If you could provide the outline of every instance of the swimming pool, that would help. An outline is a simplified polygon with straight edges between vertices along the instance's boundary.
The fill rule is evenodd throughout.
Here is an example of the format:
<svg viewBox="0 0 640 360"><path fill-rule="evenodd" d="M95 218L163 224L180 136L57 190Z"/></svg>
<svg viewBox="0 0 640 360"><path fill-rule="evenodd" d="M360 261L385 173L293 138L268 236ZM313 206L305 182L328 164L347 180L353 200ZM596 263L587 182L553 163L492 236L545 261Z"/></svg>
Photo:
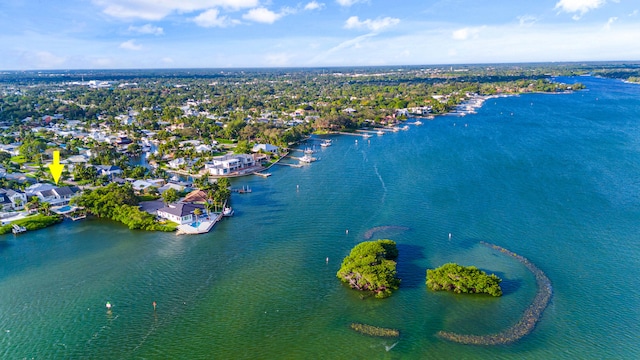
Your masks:
<svg viewBox="0 0 640 360"><path fill-rule="evenodd" d="M60 212L67 212L73 209L71 206L67 205L61 207L57 210Z"/></svg>

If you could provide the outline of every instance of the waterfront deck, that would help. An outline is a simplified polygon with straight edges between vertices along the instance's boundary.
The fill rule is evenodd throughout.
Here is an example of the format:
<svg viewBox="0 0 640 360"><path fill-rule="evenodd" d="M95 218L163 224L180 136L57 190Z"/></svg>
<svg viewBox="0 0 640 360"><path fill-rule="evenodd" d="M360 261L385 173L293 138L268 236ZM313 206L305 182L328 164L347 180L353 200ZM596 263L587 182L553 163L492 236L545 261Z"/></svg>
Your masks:
<svg viewBox="0 0 640 360"><path fill-rule="evenodd" d="M185 234L190 235L208 233L219 220L223 217L223 213L212 213L213 217L204 217L200 218L198 222L190 224L183 224L178 226L177 229L176 235L181 235ZM195 224L197 226L192 226Z"/></svg>

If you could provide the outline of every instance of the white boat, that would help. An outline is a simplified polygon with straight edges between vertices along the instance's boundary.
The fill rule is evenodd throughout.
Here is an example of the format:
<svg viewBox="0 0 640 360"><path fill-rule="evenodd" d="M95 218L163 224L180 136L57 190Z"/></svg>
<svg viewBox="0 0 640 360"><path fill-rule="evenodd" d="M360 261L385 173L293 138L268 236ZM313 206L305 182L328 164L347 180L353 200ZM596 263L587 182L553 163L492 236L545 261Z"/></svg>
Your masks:
<svg viewBox="0 0 640 360"><path fill-rule="evenodd" d="M384 131L380 130L378 130L377 133L377 135L382 136L380 135L384 135Z"/></svg>
<svg viewBox="0 0 640 360"><path fill-rule="evenodd" d="M402 128L402 130L406 131L409 130L409 126L408 125L404 125Z"/></svg>
<svg viewBox="0 0 640 360"><path fill-rule="evenodd" d="M370 138L373 136L367 133L366 133L361 136L364 138Z"/></svg>
<svg viewBox="0 0 640 360"><path fill-rule="evenodd" d="M309 155L314 153L315 152L311 149L308 148L304 150L304 154L309 154Z"/></svg>
<svg viewBox="0 0 640 360"><path fill-rule="evenodd" d="M228 217L229 217L234 215L234 211L233 209L229 207L225 207L222 212L223 216Z"/></svg>
<svg viewBox="0 0 640 360"><path fill-rule="evenodd" d="M416 125L422 125L423 123L419 120L417 120L413 123Z"/></svg>
<svg viewBox="0 0 640 360"><path fill-rule="evenodd" d="M317 159L308 155L304 155L303 157L299 158L299 161L305 163L310 163L316 160Z"/></svg>
<svg viewBox="0 0 640 360"><path fill-rule="evenodd" d="M331 146L331 142L329 141L325 141L321 143L321 145L322 147L326 147Z"/></svg>

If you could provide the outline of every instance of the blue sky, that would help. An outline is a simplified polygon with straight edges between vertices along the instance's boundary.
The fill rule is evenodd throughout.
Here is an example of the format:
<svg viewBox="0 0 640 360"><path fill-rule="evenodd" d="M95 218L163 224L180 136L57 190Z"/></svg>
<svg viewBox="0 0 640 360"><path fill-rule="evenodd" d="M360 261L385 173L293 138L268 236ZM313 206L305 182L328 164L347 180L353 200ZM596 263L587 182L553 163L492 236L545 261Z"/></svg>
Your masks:
<svg viewBox="0 0 640 360"><path fill-rule="evenodd" d="M640 60L640 0L547 0L525 1L473 0L402 0L394 1L360 0L71 0L58 1L37 0L2 0L0 7L0 70L57 69L176 68L384 65L534 62L545 61Z"/></svg>

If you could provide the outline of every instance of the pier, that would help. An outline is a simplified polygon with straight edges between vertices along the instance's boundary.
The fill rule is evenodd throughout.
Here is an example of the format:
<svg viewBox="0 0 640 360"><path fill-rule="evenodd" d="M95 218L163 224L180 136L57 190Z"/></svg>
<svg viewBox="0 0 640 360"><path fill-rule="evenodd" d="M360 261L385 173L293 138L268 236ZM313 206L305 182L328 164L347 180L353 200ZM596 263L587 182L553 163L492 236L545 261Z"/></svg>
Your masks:
<svg viewBox="0 0 640 360"><path fill-rule="evenodd" d="M287 163L277 162L279 163L275 163L278 165L283 166L288 166L296 168L300 168L303 166L299 164L295 164Z"/></svg>

